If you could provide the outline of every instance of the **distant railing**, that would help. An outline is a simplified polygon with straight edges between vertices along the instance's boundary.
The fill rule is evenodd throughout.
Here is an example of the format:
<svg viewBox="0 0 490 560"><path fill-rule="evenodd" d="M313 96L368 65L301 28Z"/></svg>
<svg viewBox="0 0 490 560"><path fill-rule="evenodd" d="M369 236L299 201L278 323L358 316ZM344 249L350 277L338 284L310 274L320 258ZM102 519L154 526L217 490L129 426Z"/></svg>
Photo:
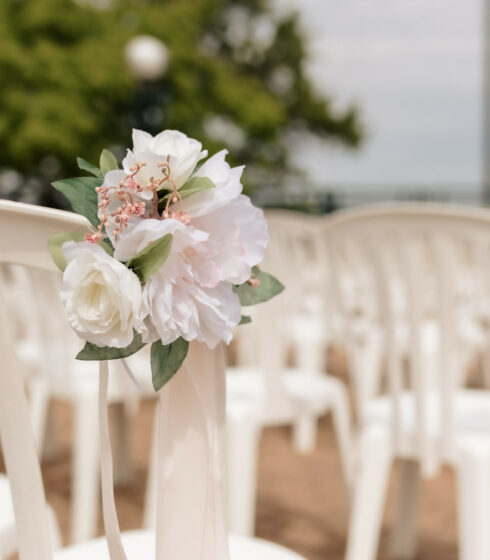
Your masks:
<svg viewBox="0 0 490 560"><path fill-rule="evenodd" d="M374 185L320 185L306 182L300 184L263 186L253 190L252 197L255 203L266 208L281 208L301 210L314 213L327 213L342 208L385 202L408 201L419 201L446 202L479 206L490 205L490 201L486 201L483 193L483 189L477 185L453 185L449 187L418 185L396 185L379 187Z"/></svg>

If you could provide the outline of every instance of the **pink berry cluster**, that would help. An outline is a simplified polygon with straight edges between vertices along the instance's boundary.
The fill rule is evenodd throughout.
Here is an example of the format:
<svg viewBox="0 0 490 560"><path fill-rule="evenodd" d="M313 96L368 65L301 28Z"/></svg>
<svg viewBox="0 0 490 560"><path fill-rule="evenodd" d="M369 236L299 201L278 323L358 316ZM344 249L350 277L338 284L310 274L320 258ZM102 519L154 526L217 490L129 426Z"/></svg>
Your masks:
<svg viewBox="0 0 490 560"><path fill-rule="evenodd" d="M98 206L100 223L96 233L86 235L86 240L96 244L103 236L102 230L109 224L109 219L113 220L113 236L116 241L121 233L131 220L137 217L144 217L147 210L147 204L137 196L146 190L152 193L150 210L147 217L157 219L171 218L176 219L187 225L190 221L190 216L182 210L182 198L171 175L170 168L170 160L168 156L166 161L158 165L162 170L162 176L158 178L152 176L146 186L137 181L137 174L147 163L137 163L130 168L130 173L116 186L102 186L95 189L99 196ZM171 191L167 196L167 201L161 216L158 210L158 193L166 182L171 187ZM109 212L109 206L114 207L113 201L120 201L115 210ZM175 210L172 205L180 202L180 210Z"/></svg>

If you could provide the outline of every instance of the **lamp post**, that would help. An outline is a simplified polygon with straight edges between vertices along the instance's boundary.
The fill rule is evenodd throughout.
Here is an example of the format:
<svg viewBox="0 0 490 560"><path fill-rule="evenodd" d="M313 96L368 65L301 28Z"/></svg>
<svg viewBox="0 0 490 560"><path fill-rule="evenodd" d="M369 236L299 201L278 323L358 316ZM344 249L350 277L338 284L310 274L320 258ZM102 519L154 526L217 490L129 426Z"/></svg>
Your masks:
<svg viewBox="0 0 490 560"><path fill-rule="evenodd" d="M169 52L164 43L156 37L148 35L142 35L132 38L125 47L125 57L129 70L138 81L138 85L135 94L133 112L131 125L137 128L143 128L149 132L155 133L161 130L167 88L162 82L168 66Z"/></svg>
<svg viewBox="0 0 490 560"><path fill-rule="evenodd" d="M169 55L168 50L164 43L157 38L149 35L142 35L132 38L127 44L125 50L126 61L130 70L134 76L143 81L155 81L161 78L165 73L168 65Z"/></svg>

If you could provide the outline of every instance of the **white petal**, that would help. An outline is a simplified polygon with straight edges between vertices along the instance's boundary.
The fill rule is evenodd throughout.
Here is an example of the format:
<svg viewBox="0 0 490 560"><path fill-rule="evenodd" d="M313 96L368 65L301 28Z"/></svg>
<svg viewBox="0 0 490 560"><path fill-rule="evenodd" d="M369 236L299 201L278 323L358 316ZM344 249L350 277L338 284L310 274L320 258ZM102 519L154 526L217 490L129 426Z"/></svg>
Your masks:
<svg viewBox="0 0 490 560"><path fill-rule="evenodd" d="M242 186L240 181L244 166L231 168L225 160L226 149L213 156L203 164L199 170L193 175L196 177L208 177L215 185L215 187L192 195L184 199L184 211L188 213L193 217L201 216L210 212L228 203L237 197L242 191Z"/></svg>
<svg viewBox="0 0 490 560"><path fill-rule="evenodd" d="M149 151L153 148L154 138L148 133L144 131L136 129L133 129L132 134L133 144L133 148L135 152L140 152Z"/></svg>

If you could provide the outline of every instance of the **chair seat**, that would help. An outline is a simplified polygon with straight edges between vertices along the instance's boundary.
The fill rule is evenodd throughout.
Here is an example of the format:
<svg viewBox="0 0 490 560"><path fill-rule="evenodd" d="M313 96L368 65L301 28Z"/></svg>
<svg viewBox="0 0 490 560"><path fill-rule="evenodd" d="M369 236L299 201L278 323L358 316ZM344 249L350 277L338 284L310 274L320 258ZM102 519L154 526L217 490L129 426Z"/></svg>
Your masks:
<svg viewBox="0 0 490 560"><path fill-rule="evenodd" d="M276 424L287 423L293 420L298 409L306 405L310 411L320 415L329 409L333 400L339 391L345 391L341 381L334 377L323 373L299 370L298 368L285 368L282 375L283 383L284 399L278 399L280 405L277 411L271 409L266 399L266 389L264 376L258 368L248 367L235 367L228 368L227 383L227 400L238 399L245 401L263 401L267 403L264 412L264 423ZM274 403L274 396L277 400L277 394L269 399Z"/></svg>
<svg viewBox="0 0 490 560"><path fill-rule="evenodd" d="M284 380L286 393L293 402L298 405L306 404L313 407L317 413L324 413L331 406L332 400L339 390L344 390L342 383L339 379L324 373L305 371L294 368L289 368L285 370Z"/></svg>
<svg viewBox="0 0 490 560"><path fill-rule="evenodd" d="M477 441L481 445L490 446L490 392L482 390L460 390L454 396L454 415L456 444L463 445L470 440ZM401 453L409 455L415 451L416 439L416 411L413 393L404 392L401 397L401 418L402 432L399 448ZM390 396L381 396L369 402L366 406L363 413L363 427L383 427L389 430L392 422L392 404ZM426 404L426 409L428 432L432 440L437 443L441 435L441 402L439 396L434 392L430 392L427 397Z"/></svg>
<svg viewBox="0 0 490 560"><path fill-rule="evenodd" d="M230 545L230 560L304 560L301 556L281 546L261 540L235 536L231 536L229 541ZM123 534L123 543L128 560L153 560L155 555L155 544L154 533L150 531L132 531ZM54 560L110 560L105 539L101 538L90 542L64 549L55 554Z"/></svg>
<svg viewBox="0 0 490 560"><path fill-rule="evenodd" d="M326 322L324 317L319 314L295 314L287 320L285 327L288 334L292 342L298 344L304 341L309 342L314 342L318 344L327 342L328 334L325 327Z"/></svg>

